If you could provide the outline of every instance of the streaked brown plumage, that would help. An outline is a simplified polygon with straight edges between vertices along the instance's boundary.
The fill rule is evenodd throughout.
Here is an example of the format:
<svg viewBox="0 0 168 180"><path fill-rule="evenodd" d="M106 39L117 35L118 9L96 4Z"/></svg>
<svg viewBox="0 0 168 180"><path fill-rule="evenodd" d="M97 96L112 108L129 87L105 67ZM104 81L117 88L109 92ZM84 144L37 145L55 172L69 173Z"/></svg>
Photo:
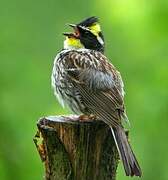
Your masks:
<svg viewBox="0 0 168 180"><path fill-rule="evenodd" d="M141 176L141 170L134 154L126 137L125 132L122 126L122 120L127 120L124 105L124 95L123 84L122 79L120 73L116 69L101 52L94 50L84 48L82 49L72 49L62 50L55 58L52 76L52 86L54 87L55 93L61 103L62 104L66 104L70 107L72 111L76 113L89 115L91 114L96 115L99 119L103 121L110 126L113 135L121 158L122 159L126 175L131 176Z"/></svg>

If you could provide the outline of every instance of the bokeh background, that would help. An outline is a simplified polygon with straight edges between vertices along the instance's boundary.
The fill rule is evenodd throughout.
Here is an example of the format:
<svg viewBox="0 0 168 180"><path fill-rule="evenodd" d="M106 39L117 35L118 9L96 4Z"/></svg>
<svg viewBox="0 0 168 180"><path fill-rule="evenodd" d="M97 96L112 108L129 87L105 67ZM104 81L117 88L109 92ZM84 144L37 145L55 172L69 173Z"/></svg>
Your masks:
<svg viewBox="0 0 168 180"><path fill-rule="evenodd" d="M40 116L50 115L67 114L69 110L63 110L54 98L50 83L50 78L52 67L54 57L62 47L64 38L61 33L70 30L65 25L67 22L76 23L87 17L94 15L99 16L106 42L106 54L112 61L115 66L121 71L125 84L126 96L125 100L128 114L131 124L130 138L143 170L143 175L142 180L168 180L168 1L160 0L153 0L149 1L145 0L105 0L65 1L51 0L47 1L41 0L31 0L27 1L19 0L13 1L1 1L0 12L0 180L39 180L43 178L44 170L32 139L36 131L36 122ZM132 178L125 177L121 164L118 170L118 180L127 180Z"/></svg>

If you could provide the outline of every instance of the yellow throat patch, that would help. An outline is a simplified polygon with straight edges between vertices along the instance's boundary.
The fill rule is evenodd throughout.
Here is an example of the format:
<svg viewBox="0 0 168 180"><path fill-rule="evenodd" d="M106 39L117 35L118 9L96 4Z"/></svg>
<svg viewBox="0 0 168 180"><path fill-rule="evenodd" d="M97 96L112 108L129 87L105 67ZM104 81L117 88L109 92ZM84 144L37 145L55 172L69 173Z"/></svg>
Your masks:
<svg viewBox="0 0 168 180"><path fill-rule="evenodd" d="M66 40L64 42L64 47L67 48L69 47L77 49L79 48L83 48L83 46L80 41L80 40L73 37L66 37Z"/></svg>

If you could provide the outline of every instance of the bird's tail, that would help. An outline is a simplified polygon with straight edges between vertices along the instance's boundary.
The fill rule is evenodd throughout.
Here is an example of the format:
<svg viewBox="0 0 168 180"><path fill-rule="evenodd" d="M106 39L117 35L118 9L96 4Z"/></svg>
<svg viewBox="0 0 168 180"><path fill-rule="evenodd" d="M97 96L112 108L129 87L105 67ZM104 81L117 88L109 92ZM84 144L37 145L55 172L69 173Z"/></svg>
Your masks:
<svg viewBox="0 0 168 180"><path fill-rule="evenodd" d="M127 139L124 129L122 127L118 127L114 128L111 127L111 130L117 147L121 160L122 160L126 175L129 176L137 176L141 177L142 174L141 169L130 145Z"/></svg>

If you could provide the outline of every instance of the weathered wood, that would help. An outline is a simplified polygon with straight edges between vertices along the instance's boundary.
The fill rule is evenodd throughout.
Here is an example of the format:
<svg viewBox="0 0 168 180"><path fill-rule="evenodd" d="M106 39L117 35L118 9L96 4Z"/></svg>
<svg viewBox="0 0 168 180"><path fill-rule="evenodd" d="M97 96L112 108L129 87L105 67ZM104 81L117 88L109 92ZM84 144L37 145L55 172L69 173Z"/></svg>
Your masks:
<svg viewBox="0 0 168 180"><path fill-rule="evenodd" d="M115 143L111 134L109 127L103 122L94 120L84 121L83 122L79 121L79 116L54 116L50 117L46 117L39 120L37 125L39 132L34 139L39 152L41 157L45 164L45 171L46 169L45 178L47 180L115 180L116 176L116 172L119 158ZM39 145L39 137L42 137L42 141Z"/></svg>

